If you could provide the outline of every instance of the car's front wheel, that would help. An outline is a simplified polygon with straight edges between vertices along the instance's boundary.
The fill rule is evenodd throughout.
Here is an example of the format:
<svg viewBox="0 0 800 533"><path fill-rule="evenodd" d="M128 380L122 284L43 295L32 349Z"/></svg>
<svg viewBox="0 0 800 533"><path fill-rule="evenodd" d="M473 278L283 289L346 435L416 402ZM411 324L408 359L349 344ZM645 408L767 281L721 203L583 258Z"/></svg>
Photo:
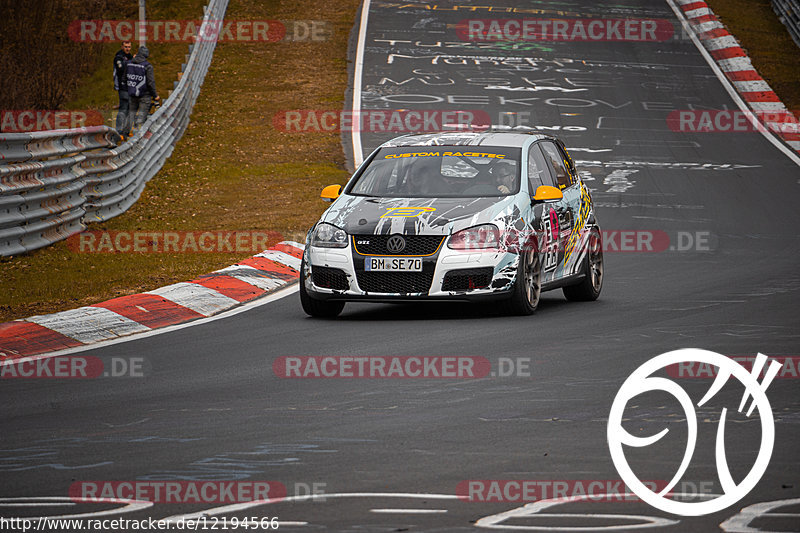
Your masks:
<svg viewBox="0 0 800 533"><path fill-rule="evenodd" d="M566 298L571 301L595 301L599 296L602 288L604 276L602 242L599 231L595 227L590 235L588 242L588 248L583 267L585 276L579 284L565 287L563 288L563 292Z"/></svg>
<svg viewBox="0 0 800 533"><path fill-rule="evenodd" d="M333 318L339 315L345 306L344 302L318 300L311 297L306 290L304 278L306 267L304 261L301 265L301 269L300 288L299 288L301 304L304 311L310 316L318 318Z"/></svg>
<svg viewBox="0 0 800 533"><path fill-rule="evenodd" d="M536 310L540 299L541 291L541 263L538 252L532 248L521 253L518 266L516 279L512 290L512 295L509 301L509 308L512 313L518 315L532 315Z"/></svg>

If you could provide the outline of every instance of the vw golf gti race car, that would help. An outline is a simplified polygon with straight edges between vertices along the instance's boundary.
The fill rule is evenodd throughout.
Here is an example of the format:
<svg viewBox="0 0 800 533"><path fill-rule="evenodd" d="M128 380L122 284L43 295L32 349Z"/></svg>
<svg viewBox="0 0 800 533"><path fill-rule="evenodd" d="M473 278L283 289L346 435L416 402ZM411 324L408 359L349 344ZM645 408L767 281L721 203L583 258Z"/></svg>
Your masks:
<svg viewBox="0 0 800 533"><path fill-rule="evenodd" d="M561 141L549 135L490 131L478 133L440 133L402 136L382 144L362 164L344 188L336 184L323 189L322 198L333 202L309 232L301 267L300 296L304 312L315 317L336 317L348 301L394 302L420 300L503 300L513 314L531 315L537 308L541 291L562 288L567 300L597 300L603 284L603 261L601 236L588 188L581 182L572 160Z"/></svg>

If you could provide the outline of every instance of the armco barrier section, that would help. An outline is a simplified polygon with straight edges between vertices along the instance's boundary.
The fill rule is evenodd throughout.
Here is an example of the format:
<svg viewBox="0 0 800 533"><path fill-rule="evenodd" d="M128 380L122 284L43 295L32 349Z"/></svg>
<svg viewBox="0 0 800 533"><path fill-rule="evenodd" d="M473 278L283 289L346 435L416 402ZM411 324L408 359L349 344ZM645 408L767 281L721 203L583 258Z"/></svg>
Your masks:
<svg viewBox="0 0 800 533"><path fill-rule="evenodd" d="M773 9L776 13L780 21L785 25L796 44L800 47L800 1L796 0L771 0Z"/></svg>
<svg viewBox="0 0 800 533"><path fill-rule="evenodd" d="M40 248L64 239L85 229L87 223L108 220L126 211L137 201L146 184L161 168L185 130L212 58L216 43L217 27L223 20L229 0L209 0L195 44L190 45L188 58L174 91L129 140L120 145L121 136L113 129L105 126L24 133L0 134L0 256L15 255Z"/></svg>

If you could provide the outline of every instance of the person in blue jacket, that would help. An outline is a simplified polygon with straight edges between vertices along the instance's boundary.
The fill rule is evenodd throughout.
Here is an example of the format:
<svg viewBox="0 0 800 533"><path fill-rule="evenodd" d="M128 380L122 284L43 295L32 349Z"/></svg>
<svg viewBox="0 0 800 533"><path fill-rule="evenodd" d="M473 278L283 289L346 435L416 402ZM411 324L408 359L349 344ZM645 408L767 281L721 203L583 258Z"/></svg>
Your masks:
<svg viewBox="0 0 800 533"><path fill-rule="evenodd" d="M149 113L151 103L160 99L157 93L153 67L148 60L150 50L145 46L140 46L134 58L126 64L126 81L128 94L130 98L130 113L134 118L134 125L137 129L145 122ZM126 138L131 132L127 131L122 133Z"/></svg>

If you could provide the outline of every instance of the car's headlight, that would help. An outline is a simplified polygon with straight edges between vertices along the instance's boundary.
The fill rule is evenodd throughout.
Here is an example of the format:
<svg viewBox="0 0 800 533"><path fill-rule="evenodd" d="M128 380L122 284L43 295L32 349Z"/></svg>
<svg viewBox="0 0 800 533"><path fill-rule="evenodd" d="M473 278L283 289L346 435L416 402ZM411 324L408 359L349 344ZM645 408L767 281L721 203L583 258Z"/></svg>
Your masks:
<svg viewBox="0 0 800 533"><path fill-rule="evenodd" d="M494 224L485 224L462 230L452 235L448 243L449 248L457 250L473 250L496 249L500 249L500 231Z"/></svg>
<svg viewBox="0 0 800 533"><path fill-rule="evenodd" d="M347 245L347 233L343 230L337 227L327 223L319 223L316 228L313 235L311 245L316 247L331 248L345 248Z"/></svg>

